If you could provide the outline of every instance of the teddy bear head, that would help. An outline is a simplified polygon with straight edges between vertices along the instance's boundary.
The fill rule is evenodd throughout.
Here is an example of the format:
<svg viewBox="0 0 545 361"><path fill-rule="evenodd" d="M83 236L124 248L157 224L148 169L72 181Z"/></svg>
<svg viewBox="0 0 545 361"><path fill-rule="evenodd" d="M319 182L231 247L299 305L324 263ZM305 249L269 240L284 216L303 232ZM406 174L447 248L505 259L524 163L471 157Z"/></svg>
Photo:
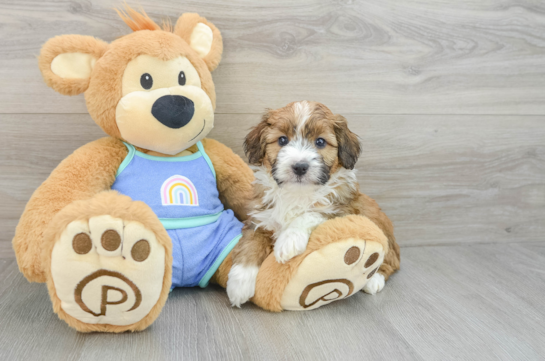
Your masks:
<svg viewBox="0 0 545 361"><path fill-rule="evenodd" d="M140 13L128 7L125 12L117 12L134 32L114 41L109 44L93 37L80 35L65 35L52 38L44 44L39 57L39 65L46 84L63 95L73 95L84 93L88 110L95 122L109 135L144 149L174 155L195 144L209 133L214 124L215 90L211 73L219 64L223 48L221 34L215 26L197 14L184 13L177 21L173 29L168 23L161 27L151 20L144 12Z"/></svg>

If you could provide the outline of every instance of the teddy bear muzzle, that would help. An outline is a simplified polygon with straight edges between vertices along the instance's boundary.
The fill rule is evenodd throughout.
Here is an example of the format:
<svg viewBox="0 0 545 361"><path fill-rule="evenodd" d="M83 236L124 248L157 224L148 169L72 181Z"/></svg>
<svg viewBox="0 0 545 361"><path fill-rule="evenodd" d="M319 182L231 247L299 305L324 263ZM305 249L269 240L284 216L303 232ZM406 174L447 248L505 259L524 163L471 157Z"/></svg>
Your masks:
<svg viewBox="0 0 545 361"><path fill-rule="evenodd" d="M123 140L136 146L166 154L174 155L194 144L206 136L213 127L214 121L214 108L208 95L199 87L186 85L167 88L161 88L149 91L133 91L122 97L116 108L116 123Z"/></svg>

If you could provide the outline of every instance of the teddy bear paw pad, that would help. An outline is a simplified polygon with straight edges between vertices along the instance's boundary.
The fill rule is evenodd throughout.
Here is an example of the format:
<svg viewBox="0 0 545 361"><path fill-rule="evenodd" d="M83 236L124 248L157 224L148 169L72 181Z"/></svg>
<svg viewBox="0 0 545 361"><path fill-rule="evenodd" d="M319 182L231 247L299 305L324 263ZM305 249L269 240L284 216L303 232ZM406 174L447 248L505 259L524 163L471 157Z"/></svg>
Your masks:
<svg viewBox="0 0 545 361"><path fill-rule="evenodd" d="M303 261L286 287L281 300L281 307L286 310L306 310L313 309L350 296L358 292L373 278L384 259L384 247L378 242L355 239L348 239L330 244L309 254Z"/></svg>
<svg viewBox="0 0 545 361"><path fill-rule="evenodd" d="M57 296L60 300L62 309L73 318L88 324L106 324L123 326L132 324L144 318L158 301L162 290L165 267L165 249L158 243L154 233L138 222L125 222L118 218L105 215L71 222L63 232L53 248L51 270L51 275Z"/></svg>

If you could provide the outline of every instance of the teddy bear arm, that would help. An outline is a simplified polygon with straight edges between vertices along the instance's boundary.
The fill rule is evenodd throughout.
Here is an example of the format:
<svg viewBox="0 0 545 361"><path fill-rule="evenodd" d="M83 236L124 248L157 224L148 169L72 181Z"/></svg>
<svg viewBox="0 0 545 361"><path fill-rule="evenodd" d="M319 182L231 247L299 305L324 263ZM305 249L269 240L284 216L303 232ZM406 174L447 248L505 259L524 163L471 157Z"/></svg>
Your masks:
<svg viewBox="0 0 545 361"><path fill-rule="evenodd" d="M16 254L18 264L21 271L30 282L45 282L44 269L41 260L41 251L44 233L54 216L66 206L77 200L88 199L100 192L109 189L114 182L117 169L127 154L125 146L118 140L109 137L100 139L84 145L60 163L53 171L48 178L34 193L27 204L19 222L12 244Z"/></svg>
<svg viewBox="0 0 545 361"><path fill-rule="evenodd" d="M247 218L247 208L253 195L252 184L254 178L253 173L245 162L229 148L217 141L212 139L204 139L202 142L206 152L210 158L216 172L217 184L220 199L224 205L226 209L232 209L239 221L245 221Z"/></svg>

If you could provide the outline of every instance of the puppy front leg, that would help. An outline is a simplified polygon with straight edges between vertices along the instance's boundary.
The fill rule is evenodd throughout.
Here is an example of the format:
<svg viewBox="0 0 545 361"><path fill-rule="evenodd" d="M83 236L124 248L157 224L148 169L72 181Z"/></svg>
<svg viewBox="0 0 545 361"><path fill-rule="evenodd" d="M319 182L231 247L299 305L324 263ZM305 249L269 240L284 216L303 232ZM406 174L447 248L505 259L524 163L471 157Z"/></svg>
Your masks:
<svg viewBox="0 0 545 361"><path fill-rule="evenodd" d="M294 219L288 227L278 235L277 239L274 246L274 254L278 263L285 263L294 257L304 252L306 248L311 232L320 224L328 220L322 214L314 212L308 212Z"/></svg>
<svg viewBox="0 0 545 361"><path fill-rule="evenodd" d="M226 288L227 293L232 306L240 307L240 306L254 296L256 279L260 267L262 263L272 250L272 233L261 229L254 230L249 226L245 226L242 232L242 237L232 252L232 260L233 264L229 273Z"/></svg>

